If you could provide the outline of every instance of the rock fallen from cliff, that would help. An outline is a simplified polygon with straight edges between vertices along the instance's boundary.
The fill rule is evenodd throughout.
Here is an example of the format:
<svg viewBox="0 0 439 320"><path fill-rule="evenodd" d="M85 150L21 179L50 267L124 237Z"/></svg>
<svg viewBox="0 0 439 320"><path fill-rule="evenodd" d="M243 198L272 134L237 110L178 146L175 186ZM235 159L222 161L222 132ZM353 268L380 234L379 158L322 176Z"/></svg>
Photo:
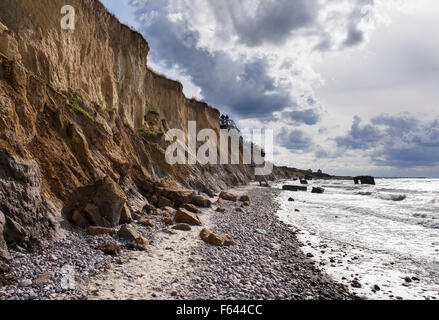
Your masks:
<svg viewBox="0 0 439 320"><path fill-rule="evenodd" d="M101 251L107 255L114 256L120 256L121 252L122 252L122 248L119 244L112 242L104 242L106 243L102 243L97 246L96 245L96 249Z"/></svg>
<svg viewBox="0 0 439 320"><path fill-rule="evenodd" d="M199 195L197 195L192 198L191 203L199 207L204 208L210 208L212 204L212 202L208 199L206 197Z"/></svg>
<svg viewBox="0 0 439 320"><path fill-rule="evenodd" d="M127 225L123 225L120 229L118 233L118 236L123 239L130 241L135 241L140 237L137 231Z"/></svg>
<svg viewBox="0 0 439 320"><path fill-rule="evenodd" d="M84 228L84 224L112 228L117 226L120 222L126 201L126 196L120 187L109 177L105 177L104 179L100 180L93 184L88 186L79 188L73 192L64 209L69 220L80 228Z"/></svg>
<svg viewBox="0 0 439 320"><path fill-rule="evenodd" d="M219 195L219 198L225 200L235 202L237 201L237 196L232 193L224 191Z"/></svg>
<svg viewBox="0 0 439 320"><path fill-rule="evenodd" d="M174 207L174 206L178 207L191 202L192 198L195 196L195 192L191 190L178 189L174 189L161 187L157 187L155 190L155 195L159 197L164 197L168 199L173 202L173 205L169 207Z"/></svg>
<svg viewBox="0 0 439 320"><path fill-rule="evenodd" d="M3 261L2 262L0 258L0 287L16 284L18 280L14 275L10 273L10 269L8 265Z"/></svg>
<svg viewBox="0 0 439 320"><path fill-rule="evenodd" d="M133 222L133 217L132 219L131 211L126 204L125 204L123 208L121 213L121 217L119 223L119 224L123 225L124 224L129 224Z"/></svg>
<svg viewBox="0 0 439 320"><path fill-rule="evenodd" d="M248 195L244 195L240 197L239 200L241 202L250 202L250 197Z"/></svg>
<svg viewBox="0 0 439 320"><path fill-rule="evenodd" d="M193 213L188 211L188 210L181 208L176 212L175 217L175 223L186 223L190 225L197 226L203 225L202 224L202 222L198 216Z"/></svg>
<svg viewBox="0 0 439 320"><path fill-rule="evenodd" d="M172 227L173 230L186 231L191 231L191 226L189 224L183 223L179 223Z"/></svg>
<svg viewBox="0 0 439 320"><path fill-rule="evenodd" d="M144 226L152 228L156 227L155 226L155 224L153 220L152 219L144 218L143 218L139 220L138 219L137 223Z"/></svg>
<svg viewBox="0 0 439 320"><path fill-rule="evenodd" d="M221 247L224 246L231 246L235 245L235 241L225 234L217 234L207 229L203 229L200 233L200 238L205 242L212 245Z"/></svg>
<svg viewBox="0 0 439 320"><path fill-rule="evenodd" d="M193 213L199 214L203 213L202 212L199 208L192 204L186 204L181 208L183 208Z"/></svg>
<svg viewBox="0 0 439 320"><path fill-rule="evenodd" d="M41 191L42 181L39 167L35 161L27 161L11 155L4 151L0 151L0 259L9 260L11 257L9 253L9 248L16 249L26 250L36 245L38 245L45 239L51 238L55 232L55 209L42 198Z"/></svg>
<svg viewBox="0 0 439 320"><path fill-rule="evenodd" d="M157 205L157 207L161 208L168 207L174 207L175 203L166 197L162 196L160 196Z"/></svg>
<svg viewBox="0 0 439 320"><path fill-rule="evenodd" d="M219 207L214 211L221 213L227 212L225 211L227 210L221 207Z"/></svg>
<svg viewBox="0 0 439 320"><path fill-rule="evenodd" d="M89 226L87 230L87 232L88 234L93 236L104 235L114 235L118 233L114 230L110 228L101 227Z"/></svg>

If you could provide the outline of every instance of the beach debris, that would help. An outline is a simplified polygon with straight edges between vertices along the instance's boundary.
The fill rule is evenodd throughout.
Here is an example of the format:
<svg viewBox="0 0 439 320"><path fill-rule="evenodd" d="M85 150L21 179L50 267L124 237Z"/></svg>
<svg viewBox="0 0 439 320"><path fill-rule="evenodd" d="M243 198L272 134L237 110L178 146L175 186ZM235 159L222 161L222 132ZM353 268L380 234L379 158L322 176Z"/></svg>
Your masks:
<svg viewBox="0 0 439 320"><path fill-rule="evenodd" d="M174 207L174 202L163 196L160 196L159 199L157 206L160 208L169 207Z"/></svg>
<svg viewBox="0 0 439 320"><path fill-rule="evenodd" d="M183 223L179 223L172 227L173 230L186 231L191 231L191 226L189 224Z"/></svg>
<svg viewBox="0 0 439 320"><path fill-rule="evenodd" d="M156 226L153 220L147 218L143 218L139 220L138 221L137 223L146 227L149 227L154 228Z"/></svg>
<svg viewBox="0 0 439 320"><path fill-rule="evenodd" d="M225 234L216 234L211 231L207 229L203 229L200 233L200 237L204 242L217 246L231 246L235 245L235 241Z"/></svg>
<svg viewBox="0 0 439 320"><path fill-rule="evenodd" d="M190 225L199 226L203 224L199 217L197 216L193 213L183 208L180 208L177 212L175 216L175 223L186 223Z"/></svg>
<svg viewBox="0 0 439 320"><path fill-rule="evenodd" d="M193 213L200 214L203 212L197 207L193 204L186 204L182 207L185 209Z"/></svg>
<svg viewBox="0 0 439 320"><path fill-rule="evenodd" d="M101 227L89 226L87 230L87 232L88 234L93 236L104 235L114 235L118 233L114 230L110 228Z"/></svg>
<svg viewBox="0 0 439 320"><path fill-rule="evenodd" d="M118 233L119 237L125 239L129 241L137 241L135 240L139 238L139 235L136 230L126 225L123 225L120 229Z"/></svg>
<svg viewBox="0 0 439 320"><path fill-rule="evenodd" d="M129 224L133 222L133 217L132 219L131 211L126 204L125 204L122 210L120 219L119 224Z"/></svg>
<svg viewBox="0 0 439 320"><path fill-rule="evenodd" d="M229 192L222 191L219 197L219 198L225 200L235 202L237 201L237 196Z"/></svg>
<svg viewBox="0 0 439 320"><path fill-rule="evenodd" d="M196 195L192 198L191 203L199 207L204 208L210 208L212 204L212 202L208 199L205 197L201 195Z"/></svg>
<svg viewBox="0 0 439 320"><path fill-rule="evenodd" d="M106 243L102 243L95 247L96 249L101 251L107 255L114 256L119 256L121 253L121 246L113 242L104 242Z"/></svg>
<svg viewBox="0 0 439 320"><path fill-rule="evenodd" d="M126 197L123 191L115 181L109 177L105 178L91 185L79 188L73 192L64 209L67 214L68 220L78 227L85 229L89 226L115 227L119 224L126 201Z"/></svg>

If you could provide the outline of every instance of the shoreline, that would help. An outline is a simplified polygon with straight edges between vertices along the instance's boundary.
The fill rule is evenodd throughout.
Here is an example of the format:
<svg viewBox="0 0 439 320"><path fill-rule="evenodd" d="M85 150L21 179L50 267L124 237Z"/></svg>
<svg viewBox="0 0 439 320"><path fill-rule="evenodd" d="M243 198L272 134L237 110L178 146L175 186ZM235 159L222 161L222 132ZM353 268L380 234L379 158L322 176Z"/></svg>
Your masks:
<svg viewBox="0 0 439 320"><path fill-rule="evenodd" d="M316 263L310 260L301 250L301 245L293 231L276 217L277 204L273 200L278 190L253 186L248 186L229 190L236 195L250 195L251 207L241 208L243 212L237 212L235 208L240 208L237 203L227 202L223 206L225 213L215 212L216 205L199 216L205 224L201 227L193 227L191 232L177 231L176 235L162 235L147 252L127 253L133 259L120 266L114 266L106 273L92 279L84 289L89 299L98 300L114 299L205 300L292 300L334 300L357 299L344 285L336 283L319 269ZM205 226L214 232L225 233L236 241L236 245L229 247L214 247L203 242L198 235Z"/></svg>
<svg viewBox="0 0 439 320"><path fill-rule="evenodd" d="M147 236L151 243L145 251L123 250L121 255L116 257L107 256L94 248L101 242L117 242L117 238L106 236L94 237L74 231L68 238L47 246L43 253L35 254L13 253L18 258L12 269L19 279L19 285L0 288L0 300L173 300L351 300L359 298L345 286L332 279L300 249L304 246L297 238L297 230L293 230L276 216L279 205L275 200L280 190L250 185L229 190L236 196L247 195L251 198L251 207L241 207L239 203L225 201L221 206L226 212L216 212L217 203L199 215L204 226L192 227L190 231L173 231L167 226L160 224L152 228L134 225L137 230ZM225 233L235 240L236 245L229 247L216 247L203 242L200 238L200 232L205 227L217 233ZM39 288L34 283L45 274L53 279L44 281ZM69 283L69 268L75 272Z"/></svg>

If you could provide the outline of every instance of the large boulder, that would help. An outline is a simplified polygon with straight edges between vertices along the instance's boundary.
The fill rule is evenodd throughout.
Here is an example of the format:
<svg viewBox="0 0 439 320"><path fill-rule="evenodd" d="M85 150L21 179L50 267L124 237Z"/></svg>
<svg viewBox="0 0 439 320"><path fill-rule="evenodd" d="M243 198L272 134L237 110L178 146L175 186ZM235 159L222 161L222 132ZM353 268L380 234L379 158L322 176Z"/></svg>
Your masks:
<svg viewBox="0 0 439 320"><path fill-rule="evenodd" d="M203 225L202 224L202 222L198 216L193 213L188 211L188 210L181 208L176 212L175 217L175 223L186 223L190 225L197 226Z"/></svg>
<svg viewBox="0 0 439 320"><path fill-rule="evenodd" d="M229 192L224 191L220 194L219 198L225 200L235 202L237 201L237 196Z"/></svg>
<svg viewBox="0 0 439 320"><path fill-rule="evenodd" d="M162 196L160 196L158 201L157 206L160 208L170 207L174 207L174 202L166 197Z"/></svg>
<svg viewBox="0 0 439 320"><path fill-rule="evenodd" d="M221 246L219 247L226 246L231 246L235 245L235 241L228 236L229 235L221 234L216 234L211 231L207 229L203 229L200 233L200 238L205 242L215 246Z"/></svg>
<svg viewBox="0 0 439 320"><path fill-rule="evenodd" d="M133 220L132 216L131 211L126 204L125 204L121 213L120 223L121 225L125 224L129 224L133 222Z"/></svg>
<svg viewBox="0 0 439 320"><path fill-rule="evenodd" d="M204 208L210 208L212 204L212 202L208 199L206 197L199 195L197 195L192 198L191 203L199 207Z"/></svg>
<svg viewBox="0 0 439 320"><path fill-rule="evenodd" d="M185 209L189 211L197 214L201 214L202 212L199 208L192 204L186 204L182 207Z"/></svg>
<svg viewBox="0 0 439 320"><path fill-rule="evenodd" d="M190 203L192 199L195 195L195 192L191 190L178 189L174 189L161 187L156 187L155 191L155 195L158 197L162 196L172 201L173 203L176 207L181 206L187 203Z"/></svg>
<svg viewBox="0 0 439 320"><path fill-rule="evenodd" d="M120 187L110 177L106 177L93 184L88 186L79 188L73 192L64 209L68 219L78 227L84 228L84 225L98 226L111 228L116 227L120 223L125 204L126 204L126 196Z"/></svg>
<svg viewBox="0 0 439 320"><path fill-rule="evenodd" d="M19 249L30 249L40 244L42 240L51 238L54 234L56 230L56 225L55 220L56 210L41 196L41 188L42 184L41 175L38 165L35 161L27 161L11 155L4 151L0 151L0 259L8 260L10 257L8 248Z"/></svg>
<svg viewBox="0 0 439 320"><path fill-rule="evenodd" d="M118 235L119 237L129 241L136 241L140 236L137 232L137 231L127 225L123 225L120 229L118 233Z"/></svg>

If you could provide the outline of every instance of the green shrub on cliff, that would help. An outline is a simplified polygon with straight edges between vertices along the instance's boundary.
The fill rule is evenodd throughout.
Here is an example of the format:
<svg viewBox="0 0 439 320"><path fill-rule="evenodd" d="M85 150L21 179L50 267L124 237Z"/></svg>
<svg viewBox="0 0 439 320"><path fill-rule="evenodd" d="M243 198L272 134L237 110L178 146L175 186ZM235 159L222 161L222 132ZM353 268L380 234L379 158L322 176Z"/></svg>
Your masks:
<svg viewBox="0 0 439 320"><path fill-rule="evenodd" d="M155 116L160 116L160 114L158 110L152 109L148 111L148 114L157 115Z"/></svg>
<svg viewBox="0 0 439 320"><path fill-rule="evenodd" d="M164 132L160 131L152 130L150 130L144 126L141 126L143 127L137 129L137 130L143 138L150 140L153 140L159 137L160 138L164 136Z"/></svg>
<svg viewBox="0 0 439 320"><path fill-rule="evenodd" d="M77 99L73 98L71 98L70 101L70 103L75 110L92 121L94 121L93 117L85 110L79 106L79 103Z"/></svg>

